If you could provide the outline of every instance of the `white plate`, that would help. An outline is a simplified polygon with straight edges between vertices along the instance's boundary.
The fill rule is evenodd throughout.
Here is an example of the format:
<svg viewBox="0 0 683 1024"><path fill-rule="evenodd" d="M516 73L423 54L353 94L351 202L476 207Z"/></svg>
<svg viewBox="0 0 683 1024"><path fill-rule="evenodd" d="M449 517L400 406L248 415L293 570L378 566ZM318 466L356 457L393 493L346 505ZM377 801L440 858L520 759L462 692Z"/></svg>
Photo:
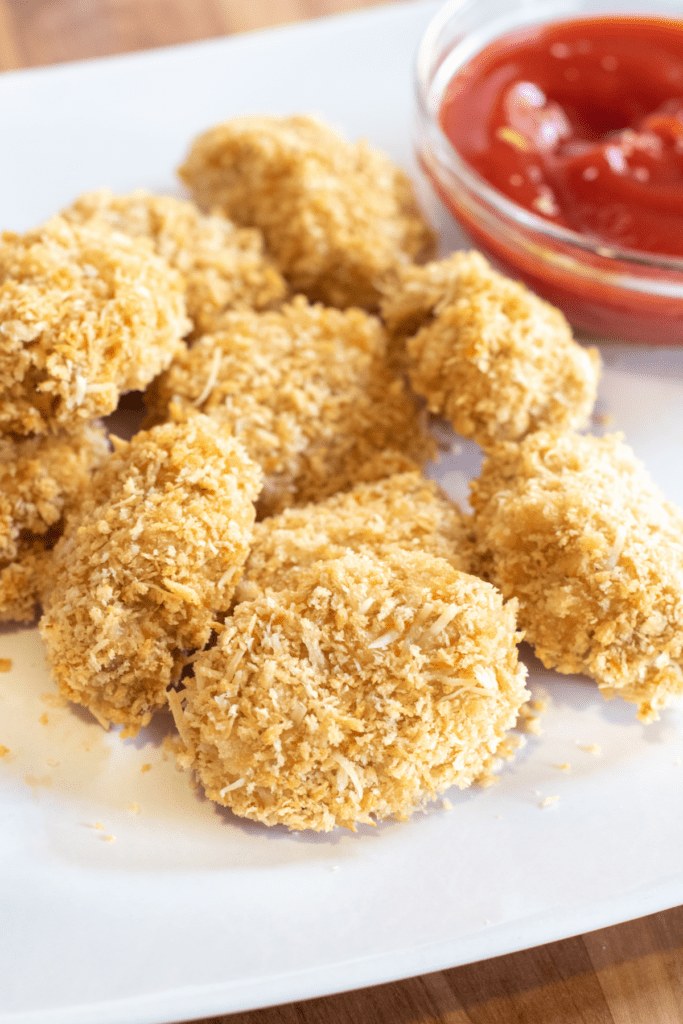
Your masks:
<svg viewBox="0 0 683 1024"><path fill-rule="evenodd" d="M532 679L551 694L542 737L534 737L493 788L449 794L453 809L435 808L409 822L319 836L241 822L196 795L159 746L169 719L162 718L135 741L120 743L75 708L55 709L40 696L53 691L35 630L0 632L0 656L13 658L11 672L0 675L0 742L12 752L0 761L0 1023L5 1024L130 1024L202 1017L368 985L509 952L683 903L683 715L670 710L648 728L638 723L631 705L604 702L590 682L533 670ZM196 132L237 112L316 112L354 137L364 135L407 167L414 167L410 151L411 61L418 38L435 4L409 3L285 29L122 58L6 75L0 78L0 225L21 230L43 219L83 190L96 187L174 189L173 171ZM683 352L605 345L606 370L599 411L610 414L671 498L683 504ZM456 493L477 462L471 444L442 467ZM538 807L546 796L560 796L552 807Z"/></svg>

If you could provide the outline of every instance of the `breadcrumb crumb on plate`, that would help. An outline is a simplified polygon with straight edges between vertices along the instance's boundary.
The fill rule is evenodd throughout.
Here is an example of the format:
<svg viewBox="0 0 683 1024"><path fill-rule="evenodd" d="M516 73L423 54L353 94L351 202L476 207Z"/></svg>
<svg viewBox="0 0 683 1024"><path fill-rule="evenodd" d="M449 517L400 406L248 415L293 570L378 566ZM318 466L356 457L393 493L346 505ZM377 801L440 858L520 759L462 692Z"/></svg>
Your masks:
<svg viewBox="0 0 683 1024"><path fill-rule="evenodd" d="M563 673L585 673L596 680L605 697L618 695L638 706L638 718L647 722L658 718L658 712L683 694L683 513L666 500L619 434L599 438L558 431L539 431L518 444L500 445L485 460L480 478L471 483L475 534L492 576L506 597L518 597L520 626L545 666Z"/></svg>
<svg viewBox="0 0 683 1024"><path fill-rule="evenodd" d="M51 556L50 552L62 530L65 518L79 502L81 493L87 486L92 469L109 454L104 430L95 423L46 436L19 438L0 436L0 621L32 621L35 617L41 589Z"/></svg>
<svg viewBox="0 0 683 1024"><path fill-rule="evenodd" d="M218 209L239 224L261 228L269 250L294 291L306 294L311 299L339 307L358 306L372 310L378 307L381 281L402 264L433 251L435 234L419 212L408 177L383 154L363 143L348 143L328 126L310 117L299 115L281 118L264 116L239 117L214 127L196 139L179 173L200 206L207 210Z"/></svg>
<svg viewBox="0 0 683 1024"><path fill-rule="evenodd" d="M402 819L452 785L464 788L485 773L527 697L525 667L518 663L514 602L504 606L499 593L489 584L457 571L437 556L396 550L379 557L352 553L300 572L291 591L267 591L257 599L238 605L216 647L201 654L185 694L174 693L171 704L183 745L178 762L194 770L211 800L230 806L236 814L269 824L283 823L293 829L323 830L391 817Z"/></svg>
<svg viewBox="0 0 683 1024"><path fill-rule="evenodd" d="M478 252L456 252L446 259L418 267L403 267L383 298L381 310L396 345L405 338L408 371L413 388L427 400L430 411L444 416L462 436L475 439L485 450L497 442L518 439L541 428L577 429L586 426L595 402L601 362L597 348L585 348L574 341L571 329L563 314L522 285L496 272Z"/></svg>
<svg viewBox="0 0 683 1024"><path fill-rule="evenodd" d="M57 216L22 236L5 231L0 240L0 431L20 433L45 433L58 427L70 428L116 409L120 393L143 388L169 363L191 325L186 315L181 275L153 253L150 242L90 226L74 225Z"/></svg>
<svg viewBox="0 0 683 1024"><path fill-rule="evenodd" d="M218 332L202 337L189 349L182 351L146 392L151 421L163 419L174 396L187 406L199 409L237 435L253 459L263 467L266 485L258 503L261 512L269 515L291 505L301 505L350 488L360 480L372 480L424 464L434 453L434 443L421 421L415 399L402 378L392 372L385 361L387 336L378 319L357 308L344 311L308 303L301 295L277 312L236 311L223 316Z"/></svg>
<svg viewBox="0 0 683 1024"><path fill-rule="evenodd" d="M101 225L111 231L150 239L156 253L181 273L184 282L187 312L194 325L194 334L201 334L210 330L216 318L228 309L244 307L258 309L265 308L283 299L288 289L284 280L264 254L263 237L257 229L239 228L222 215L203 215L193 203L168 196L158 196L141 189L126 195L114 195L108 188L80 195L61 215L72 223Z"/></svg>
<svg viewBox="0 0 683 1024"><path fill-rule="evenodd" d="M186 422L170 423L136 435L130 443L118 441L114 453L94 476L80 519L72 524L55 549L52 576L40 625L51 670L62 695L86 706L101 720L125 725L129 736L149 721L153 711L166 703L166 687L180 674L185 650L204 646L217 614L227 611L248 552L255 512L253 501L260 487L261 475L238 442L221 432L212 421L197 413Z"/></svg>
<svg viewBox="0 0 683 1024"><path fill-rule="evenodd" d="M577 746L582 750L587 753L592 754L596 756L600 756L602 752L602 747L598 744L583 744L577 741Z"/></svg>

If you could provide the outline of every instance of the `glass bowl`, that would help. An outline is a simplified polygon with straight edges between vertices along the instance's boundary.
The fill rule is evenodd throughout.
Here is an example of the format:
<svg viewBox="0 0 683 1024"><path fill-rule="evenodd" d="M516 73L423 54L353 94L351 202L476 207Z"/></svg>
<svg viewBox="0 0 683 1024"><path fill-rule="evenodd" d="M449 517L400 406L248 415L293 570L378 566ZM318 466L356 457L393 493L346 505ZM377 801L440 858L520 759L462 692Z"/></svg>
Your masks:
<svg viewBox="0 0 683 1024"><path fill-rule="evenodd" d="M463 160L440 127L439 113L445 90L456 72L488 44L516 29L570 19L615 15L681 19L681 0L450 0L431 21L418 48L415 79L416 101L415 142L419 164L437 195L474 244L507 274L521 280L562 311L575 326L601 337L653 344L683 344L683 258L664 256L606 245L536 215L492 187Z"/></svg>

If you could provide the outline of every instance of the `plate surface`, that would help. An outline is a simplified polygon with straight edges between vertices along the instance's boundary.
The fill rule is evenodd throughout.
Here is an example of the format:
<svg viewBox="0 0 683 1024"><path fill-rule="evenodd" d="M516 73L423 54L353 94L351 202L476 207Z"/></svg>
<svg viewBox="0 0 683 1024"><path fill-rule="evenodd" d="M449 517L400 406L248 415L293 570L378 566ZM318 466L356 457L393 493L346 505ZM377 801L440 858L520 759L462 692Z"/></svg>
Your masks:
<svg viewBox="0 0 683 1024"><path fill-rule="evenodd" d="M36 630L0 629L0 658L12 658L12 669L0 676L0 743L11 751L0 760L0 918L0 1024L151 1024L241 1010L395 979L509 952L683 903L683 712L670 709L651 727L638 724L633 708L617 700L606 704L588 680L545 673L530 656L532 686L549 694L542 735L533 737L492 788L450 793L451 810L439 803L409 822L319 836L240 821L191 790L160 744L171 723L163 715L135 740L122 742L77 709L56 707ZM410 143L411 65L415 46L436 4L407 3L300 26L139 55L0 76L0 226L24 231L89 188L175 190L173 172L194 135L214 123L240 112L315 112L353 138L363 136L414 172ZM683 351L604 344L605 371L595 429L607 419L625 434L667 496L683 505ZM479 460L474 445L462 444L435 471L455 496L462 496ZM460 244L453 231L445 233L446 244ZM544 797L560 799L542 809Z"/></svg>

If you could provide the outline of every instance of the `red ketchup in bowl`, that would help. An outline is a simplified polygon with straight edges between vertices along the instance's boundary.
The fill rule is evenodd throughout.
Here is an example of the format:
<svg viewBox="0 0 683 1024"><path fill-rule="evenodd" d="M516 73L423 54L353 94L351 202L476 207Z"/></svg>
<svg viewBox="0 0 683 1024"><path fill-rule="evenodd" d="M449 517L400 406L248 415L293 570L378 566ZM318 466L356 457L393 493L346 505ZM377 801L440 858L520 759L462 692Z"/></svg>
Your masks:
<svg viewBox="0 0 683 1024"><path fill-rule="evenodd" d="M614 257L618 265L620 250L630 250L637 264L639 253L683 260L683 22L662 18L613 16L576 19L520 29L496 40L463 65L447 85L438 114L441 128L463 160L490 185L518 205L562 229L570 229L594 245L584 259ZM533 260L506 247L485 224L468 221L467 214L453 206L454 211L476 242L503 265L562 308L579 325L638 337L639 321L650 325L659 318L659 327L644 340L683 341L680 297L674 309L673 337L667 336L667 298L643 291L642 295L610 296L609 284L588 272L578 292L562 268L562 245L558 245L554 268L539 271Z"/></svg>

